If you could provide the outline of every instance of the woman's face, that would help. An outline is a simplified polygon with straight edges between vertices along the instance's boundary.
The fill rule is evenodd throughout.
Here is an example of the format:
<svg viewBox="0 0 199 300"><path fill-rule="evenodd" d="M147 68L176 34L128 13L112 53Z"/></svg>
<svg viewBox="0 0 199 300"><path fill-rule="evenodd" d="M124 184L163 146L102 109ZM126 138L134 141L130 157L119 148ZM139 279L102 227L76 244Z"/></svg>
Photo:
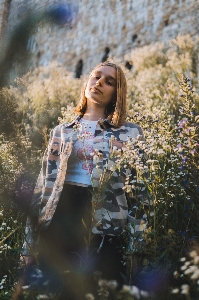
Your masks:
<svg viewBox="0 0 199 300"><path fill-rule="evenodd" d="M108 66L100 66L100 67L93 71L87 83L87 85L85 91L85 95L87 99L87 105L89 105L89 103L94 103L98 106L102 107L105 109L114 98L116 95L116 88L117 84L116 79L116 70L114 67Z"/></svg>

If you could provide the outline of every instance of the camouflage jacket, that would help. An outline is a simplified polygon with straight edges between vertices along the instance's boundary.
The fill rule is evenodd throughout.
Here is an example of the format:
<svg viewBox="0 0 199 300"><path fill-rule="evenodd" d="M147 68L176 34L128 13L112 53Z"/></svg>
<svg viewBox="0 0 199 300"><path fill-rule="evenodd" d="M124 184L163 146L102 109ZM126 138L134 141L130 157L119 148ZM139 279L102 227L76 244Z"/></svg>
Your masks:
<svg viewBox="0 0 199 300"><path fill-rule="evenodd" d="M125 230L128 218L128 209L127 200L123 189L124 185L124 181L128 170L124 170L123 174L118 171L112 172L111 176L103 176L109 173L107 166L111 164L110 151L110 142L112 139L125 143L130 138L136 139L139 134L143 137L142 129L137 125L130 122L125 122L121 127L117 128L113 127L108 121L104 121L103 126L98 122L96 127L93 144L96 153L100 153L100 156L94 155L93 160L93 170L91 176L91 180L93 188L93 195L92 199L94 220L92 230L93 234L110 235L121 235ZM31 219L37 218L37 227L42 228L47 228L51 221L56 210L63 187L67 170L67 162L72 150L74 142L77 140L77 130L73 129L82 116L78 116L73 122L61 124L55 127L51 132L48 146L44 154L41 171L38 178L32 199L31 210L31 214L32 218L28 218L26 230L26 240L24 244L24 256L27 252L27 248L33 243L34 230ZM129 217L134 224L137 232L142 231L141 225L143 220L137 220L133 217ZM108 181L102 181L105 177L109 177Z"/></svg>

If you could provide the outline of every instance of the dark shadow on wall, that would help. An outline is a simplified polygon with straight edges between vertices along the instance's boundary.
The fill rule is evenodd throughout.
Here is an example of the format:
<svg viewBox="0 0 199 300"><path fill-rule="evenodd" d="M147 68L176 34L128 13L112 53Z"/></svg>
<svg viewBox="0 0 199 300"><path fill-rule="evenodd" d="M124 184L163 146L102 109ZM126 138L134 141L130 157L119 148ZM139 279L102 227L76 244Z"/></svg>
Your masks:
<svg viewBox="0 0 199 300"><path fill-rule="evenodd" d="M77 63L75 70L75 78L80 78L82 74L83 68L83 61L81 58Z"/></svg>
<svg viewBox="0 0 199 300"><path fill-rule="evenodd" d="M109 47L105 47L104 52L104 54L101 60L101 62L103 62L107 61L109 52L110 52L110 48Z"/></svg>

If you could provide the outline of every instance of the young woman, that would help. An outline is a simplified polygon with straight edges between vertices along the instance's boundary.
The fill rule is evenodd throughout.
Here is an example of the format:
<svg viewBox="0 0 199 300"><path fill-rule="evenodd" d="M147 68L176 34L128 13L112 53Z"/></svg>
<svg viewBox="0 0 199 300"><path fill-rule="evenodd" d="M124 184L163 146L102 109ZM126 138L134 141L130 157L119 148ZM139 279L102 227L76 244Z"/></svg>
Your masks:
<svg viewBox="0 0 199 300"><path fill-rule="evenodd" d="M58 279L58 274L65 283L60 299L82 299L79 291L90 292L94 286L88 285L92 282L89 278L96 271L101 272L104 279L115 280L122 285L122 278L121 273L125 273L122 255L120 238L125 230L127 222L128 210L127 200L123 189L125 175L118 171L114 172L110 178L101 186L102 174L107 167L107 163L111 160L110 155L112 147L122 149L124 143L130 138L135 138L143 134L139 126L125 121L126 115L126 94L127 86L125 76L121 68L114 63L104 62L94 68L82 90L80 101L75 110L78 115L73 122L61 124L54 128L51 132L49 144L44 155L42 168L35 189L32 203L31 216L28 221L26 231L27 237L24 247L23 255L27 255L25 260L31 262L30 255L39 252L39 261L50 274L57 274L53 277ZM54 280L55 286L58 281ZM81 278L86 278L85 282Z"/></svg>

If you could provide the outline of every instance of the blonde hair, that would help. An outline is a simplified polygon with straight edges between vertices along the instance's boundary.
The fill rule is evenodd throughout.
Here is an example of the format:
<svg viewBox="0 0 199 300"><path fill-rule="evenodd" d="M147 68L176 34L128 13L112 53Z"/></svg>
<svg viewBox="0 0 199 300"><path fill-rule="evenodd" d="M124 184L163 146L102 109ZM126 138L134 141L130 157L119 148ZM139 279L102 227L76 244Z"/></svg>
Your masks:
<svg viewBox="0 0 199 300"><path fill-rule="evenodd" d="M90 74L89 78L90 78L93 72L98 68L102 66L108 66L112 67L116 69L116 96L108 106L106 109L105 116L108 121L115 127L120 127L124 122L126 118L126 102L127 84L125 76L121 68L117 65L111 62L107 61L101 63L94 68ZM80 100L78 104L75 109L75 112L83 115L85 113L87 104L87 99L85 96L85 91L87 84L88 80L82 87Z"/></svg>

